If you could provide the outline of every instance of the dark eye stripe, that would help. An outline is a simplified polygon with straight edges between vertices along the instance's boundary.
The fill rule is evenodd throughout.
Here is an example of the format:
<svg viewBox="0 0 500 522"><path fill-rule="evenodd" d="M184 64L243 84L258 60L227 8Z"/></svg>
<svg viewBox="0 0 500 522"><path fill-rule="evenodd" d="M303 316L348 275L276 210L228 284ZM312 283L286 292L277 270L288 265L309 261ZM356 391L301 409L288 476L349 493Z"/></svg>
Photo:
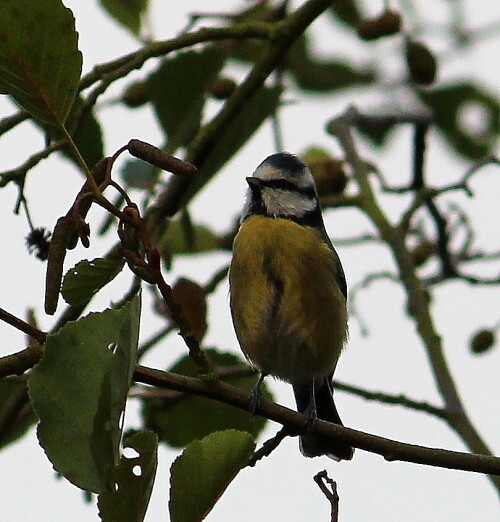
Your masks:
<svg viewBox="0 0 500 522"><path fill-rule="evenodd" d="M311 198L316 197L316 193L314 187L310 186L306 187L299 187L293 183L288 180L284 179L273 179L269 180L261 180L261 186L272 188L279 189L287 191L294 192L304 195Z"/></svg>

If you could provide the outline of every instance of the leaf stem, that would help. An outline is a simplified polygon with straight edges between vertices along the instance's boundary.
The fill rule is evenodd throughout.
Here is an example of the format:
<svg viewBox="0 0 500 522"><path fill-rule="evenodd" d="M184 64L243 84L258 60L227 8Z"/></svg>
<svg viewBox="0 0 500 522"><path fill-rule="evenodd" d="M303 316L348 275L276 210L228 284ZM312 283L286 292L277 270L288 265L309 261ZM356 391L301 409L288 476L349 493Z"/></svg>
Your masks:
<svg viewBox="0 0 500 522"><path fill-rule="evenodd" d="M89 168L81 154L73 139L71 135L68 131L62 122L59 127L63 134L78 164L84 173L86 177L89 188L94 198L98 203L102 203L104 198Z"/></svg>

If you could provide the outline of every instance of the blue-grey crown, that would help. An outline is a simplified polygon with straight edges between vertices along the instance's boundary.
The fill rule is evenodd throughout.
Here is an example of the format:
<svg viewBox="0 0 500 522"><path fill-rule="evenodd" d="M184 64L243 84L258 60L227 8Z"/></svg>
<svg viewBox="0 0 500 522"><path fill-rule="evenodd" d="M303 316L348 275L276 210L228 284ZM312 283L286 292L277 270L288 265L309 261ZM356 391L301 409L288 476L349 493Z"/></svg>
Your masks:
<svg viewBox="0 0 500 522"><path fill-rule="evenodd" d="M268 165L272 167L277 170L287 171L291 174L298 174L302 172L307 166L294 155L290 153L286 152L281 152L269 156L258 166Z"/></svg>

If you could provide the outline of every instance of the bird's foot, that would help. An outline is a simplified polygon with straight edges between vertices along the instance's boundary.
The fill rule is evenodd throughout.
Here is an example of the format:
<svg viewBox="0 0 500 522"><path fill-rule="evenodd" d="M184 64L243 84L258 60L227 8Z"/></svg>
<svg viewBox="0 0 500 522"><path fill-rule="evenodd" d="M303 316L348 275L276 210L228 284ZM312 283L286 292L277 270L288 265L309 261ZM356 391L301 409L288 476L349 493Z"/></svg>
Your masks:
<svg viewBox="0 0 500 522"><path fill-rule="evenodd" d="M256 384L252 390L250 394L250 407L252 416L255 416L258 408L259 408L262 397L262 393L261 386L263 381L267 374L260 374L259 378Z"/></svg>

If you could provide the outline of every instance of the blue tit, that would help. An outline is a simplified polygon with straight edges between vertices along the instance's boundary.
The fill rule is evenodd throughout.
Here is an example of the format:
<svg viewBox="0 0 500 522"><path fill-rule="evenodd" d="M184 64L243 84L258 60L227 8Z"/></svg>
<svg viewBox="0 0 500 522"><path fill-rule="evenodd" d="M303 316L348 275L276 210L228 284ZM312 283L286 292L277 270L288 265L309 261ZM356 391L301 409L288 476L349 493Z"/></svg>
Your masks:
<svg viewBox="0 0 500 522"><path fill-rule="evenodd" d="M348 320L346 303L347 287L342 265L325 229L314 181L310 169L294 155L284 152L269 156L258 166L252 177L245 178L249 186L240 226L233 245L233 254L229 275L231 312L237 337L243 352L252 365L262 373L256 391L263 377L268 374L292 384L298 411L307 414L312 423L316 418L342 425L333 400L332 377L348 334ZM326 440L307 430L300 438L301 452L308 457L326 455L336 460L352 458L354 448L343 442Z"/></svg>

